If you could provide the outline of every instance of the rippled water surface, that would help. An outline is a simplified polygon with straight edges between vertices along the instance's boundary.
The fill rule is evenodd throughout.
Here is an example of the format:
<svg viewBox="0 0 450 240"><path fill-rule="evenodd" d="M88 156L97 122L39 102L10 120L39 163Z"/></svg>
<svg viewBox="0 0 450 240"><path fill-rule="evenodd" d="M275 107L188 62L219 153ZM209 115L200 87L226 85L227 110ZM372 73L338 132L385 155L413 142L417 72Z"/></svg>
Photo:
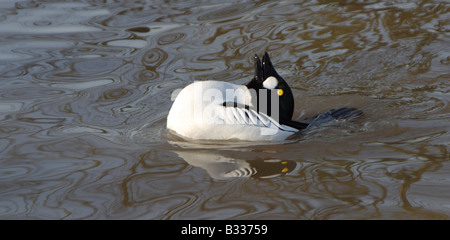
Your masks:
<svg viewBox="0 0 450 240"><path fill-rule="evenodd" d="M0 0L0 219L450 219L450 165L449 161L450 127L450 3L443 1L245 1L226 2L222 1L10 1ZM338 107L356 107L364 110L365 116L355 123L321 128L284 143L197 143L182 141L168 133L165 126L174 91L196 80L212 79L241 84L248 82L253 74L253 54L261 55L267 50L278 71L291 85L296 99L294 118L298 120Z"/></svg>

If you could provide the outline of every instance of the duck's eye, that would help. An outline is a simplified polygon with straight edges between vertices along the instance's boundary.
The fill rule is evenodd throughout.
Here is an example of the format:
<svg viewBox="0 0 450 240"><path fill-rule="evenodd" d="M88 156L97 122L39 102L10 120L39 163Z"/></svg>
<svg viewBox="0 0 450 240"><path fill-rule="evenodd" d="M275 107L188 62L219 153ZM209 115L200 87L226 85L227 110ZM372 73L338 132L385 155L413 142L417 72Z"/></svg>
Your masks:
<svg viewBox="0 0 450 240"><path fill-rule="evenodd" d="M284 93L282 89L278 89L277 93L278 93L279 96L282 96Z"/></svg>

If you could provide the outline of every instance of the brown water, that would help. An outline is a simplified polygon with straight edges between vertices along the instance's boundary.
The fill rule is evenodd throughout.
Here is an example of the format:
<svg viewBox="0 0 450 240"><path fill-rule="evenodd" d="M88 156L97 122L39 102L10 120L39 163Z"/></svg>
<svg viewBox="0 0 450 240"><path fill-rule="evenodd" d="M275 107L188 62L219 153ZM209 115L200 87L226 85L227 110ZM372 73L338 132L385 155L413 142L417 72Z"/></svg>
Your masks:
<svg viewBox="0 0 450 240"><path fill-rule="evenodd" d="M450 124L450 3L443 1L314 1L240 2L206 1L82 1L61 3L43 1L0 1L0 219L450 219L450 164L449 160ZM178 140L165 131L166 116L171 105L171 92L197 80L211 79L243 84L252 78L254 53L261 55L267 50L279 73L290 83L296 97L295 119L301 119L337 107L358 107L365 112L364 117L355 123L323 128L287 142L270 144L252 143L191 143ZM258 172L252 177L242 177L249 166Z"/></svg>

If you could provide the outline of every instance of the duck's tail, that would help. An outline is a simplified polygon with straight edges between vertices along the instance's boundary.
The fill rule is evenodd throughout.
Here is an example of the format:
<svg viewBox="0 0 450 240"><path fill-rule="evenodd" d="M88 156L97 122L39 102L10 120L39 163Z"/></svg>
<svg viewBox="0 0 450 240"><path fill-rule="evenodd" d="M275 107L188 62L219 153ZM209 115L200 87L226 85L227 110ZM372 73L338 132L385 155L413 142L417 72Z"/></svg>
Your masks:
<svg viewBox="0 0 450 240"><path fill-rule="evenodd" d="M325 125L332 125L337 123L348 122L354 121L356 119L363 115L363 111L359 110L355 108L340 108L338 109L332 109L325 112L314 117L303 120L302 122L307 123L308 125L307 129L309 129L320 126Z"/></svg>

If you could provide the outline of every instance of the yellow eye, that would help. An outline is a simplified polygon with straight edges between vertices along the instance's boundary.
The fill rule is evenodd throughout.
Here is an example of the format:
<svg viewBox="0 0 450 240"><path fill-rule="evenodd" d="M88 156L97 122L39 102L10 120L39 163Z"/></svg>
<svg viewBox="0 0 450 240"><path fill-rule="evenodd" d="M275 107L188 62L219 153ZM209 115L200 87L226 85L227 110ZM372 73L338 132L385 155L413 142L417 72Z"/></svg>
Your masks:
<svg viewBox="0 0 450 240"><path fill-rule="evenodd" d="M283 90L282 89L278 89L278 95L281 96L284 94Z"/></svg>

